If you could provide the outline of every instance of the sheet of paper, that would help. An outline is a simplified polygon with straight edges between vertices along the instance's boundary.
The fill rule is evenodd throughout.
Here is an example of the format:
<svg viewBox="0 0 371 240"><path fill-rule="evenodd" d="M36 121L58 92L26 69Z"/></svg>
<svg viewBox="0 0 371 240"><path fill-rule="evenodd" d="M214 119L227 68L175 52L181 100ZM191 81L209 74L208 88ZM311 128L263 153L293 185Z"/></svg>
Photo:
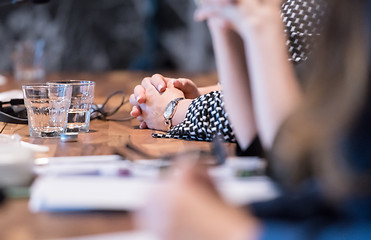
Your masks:
<svg viewBox="0 0 371 240"><path fill-rule="evenodd" d="M106 174L83 174L79 175L73 174L66 174L66 172L85 168L81 162L74 165L58 164L48 166L52 174L45 174L37 179L31 188L30 209L35 212L46 211L67 211L90 210L128 210L130 211L138 209L145 205L152 188L159 182L157 180L160 173L159 168L144 164L130 165L121 161L113 161L110 163L98 164L97 162L86 164L86 169L115 169L115 163L122 167L123 164L131 171L129 176L119 176L115 174L108 175ZM229 202L236 205L243 205L254 201L267 200L276 197L278 193L274 185L269 178L262 176L258 177L238 178L234 176L235 167L257 167L259 163L255 160L251 159L246 162L240 162L236 161L230 162L223 166L210 169L210 173L221 195ZM57 174L58 171L63 171L62 175ZM75 169L68 170L75 165Z"/></svg>
<svg viewBox="0 0 371 240"><path fill-rule="evenodd" d="M0 92L0 101L9 101L14 98L23 98L23 92L20 90L9 90L11 91ZM1 82L1 76L0 78L0 84Z"/></svg>
<svg viewBox="0 0 371 240"><path fill-rule="evenodd" d="M93 209L104 210L135 210L144 205L148 194L154 183L146 179L134 178L106 177L94 176L67 176L63 177L57 176L45 176L36 180L31 189L31 196L29 204L31 210L35 212L42 211L56 211L79 210L89 210Z"/></svg>

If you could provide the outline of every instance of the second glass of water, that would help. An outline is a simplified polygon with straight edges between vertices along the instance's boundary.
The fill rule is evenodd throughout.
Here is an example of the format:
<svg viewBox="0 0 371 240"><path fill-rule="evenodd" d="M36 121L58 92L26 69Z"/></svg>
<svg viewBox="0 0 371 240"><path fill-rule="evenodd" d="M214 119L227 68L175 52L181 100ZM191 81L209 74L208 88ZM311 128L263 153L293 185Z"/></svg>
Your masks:
<svg viewBox="0 0 371 240"><path fill-rule="evenodd" d="M93 103L94 99L94 93L95 83L94 81L80 80L65 80L61 81L57 81L49 84L67 84L72 86L71 104L68 113L67 128L67 132L89 132L90 121L91 107Z"/></svg>

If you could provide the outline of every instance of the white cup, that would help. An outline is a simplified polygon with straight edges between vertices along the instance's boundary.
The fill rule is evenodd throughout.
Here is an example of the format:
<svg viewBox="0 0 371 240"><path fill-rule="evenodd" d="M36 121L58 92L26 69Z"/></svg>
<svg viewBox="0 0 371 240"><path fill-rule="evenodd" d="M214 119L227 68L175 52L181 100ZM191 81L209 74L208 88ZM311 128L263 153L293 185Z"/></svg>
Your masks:
<svg viewBox="0 0 371 240"><path fill-rule="evenodd" d="M34 157L34 153L29 149L22 147L18 144L8 144L0 143L0 188L4 188L20 186L24 186L28 185L31 181L33 175L32 173L32 169Z"/></svg>

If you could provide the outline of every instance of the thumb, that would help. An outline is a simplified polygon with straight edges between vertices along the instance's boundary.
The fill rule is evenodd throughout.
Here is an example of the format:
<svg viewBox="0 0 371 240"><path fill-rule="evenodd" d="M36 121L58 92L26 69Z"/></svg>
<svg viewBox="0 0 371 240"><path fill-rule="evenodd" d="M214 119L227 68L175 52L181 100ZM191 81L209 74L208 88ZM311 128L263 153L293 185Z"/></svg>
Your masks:
<svg viewBox="0 0 371 240"><path fill-rule="evenodd" d="M180 89L178 90L184 91L184 84L180 79L176 79L174 80L173 81L173 85L174 87Z"/></svg>
<svg viewBox="0 0 371 240"><path fill-rule="evenodd" d="M177 172L177 179L186 183L200 186L209 191L214 195L217 196L219 195L211 178L209 174L207 165L202 163L202 156L195 152L191 152L183 156L179 156L175 159Z"/></svg>
<svg viewBox="0 0 371 240"><path fill-rule="evenodd" d="M194 82L188 79L175 79L173 84L175 88L176 88L182 91L186 97L192 99L197 97L200 96L199 90L198 89Z"/></svg>
<svg viewBox="0 0 371 240"><path fill-rule="evenodd" d="M191 80L187 79L174 79L173 83L174 87L175 87L182 91L186 93L189 93L193 91L196 87L195 85L191 84Z"/></svg>

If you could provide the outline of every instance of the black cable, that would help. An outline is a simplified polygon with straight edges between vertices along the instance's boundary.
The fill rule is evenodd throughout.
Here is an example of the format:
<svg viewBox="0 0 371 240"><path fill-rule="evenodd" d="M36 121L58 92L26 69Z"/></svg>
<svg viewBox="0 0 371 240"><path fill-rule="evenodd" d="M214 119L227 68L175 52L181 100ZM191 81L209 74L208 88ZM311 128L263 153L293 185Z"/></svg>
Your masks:
<svg viewBox="0 0 371 240"><path fill-rule="evenodd" d="M0 101L0 109L4 108L3 107L3 105L5 105L10 104L11 106L24 105L24 100L23 98L21 99L12 99L9 101L5 101L7 102Z"/></svg>
<svg viewBox="0 0 371 240"><path fill-rule="evenodd" d="M16 117L8 114L4 112L0 111L0 114L4 116L18 121L27 122L27 119Z"/></svg>
<svg viewBox="0 0 371 240"><path fill-rule="evenodd" d="M118 112L125 104L129 102L128 100L125 100L126 95L121 91L117 91L108 96L108 97L100 108L96 103L92 105L93 110L91 114L91 120L97 119L105 121L123 122L132 120L134 117L129 117L121 119L113 119L109 118ZM19 124L27 124L28 122L27 118L22 118L14 115L17 113L11 112L7 112L6 109L10 107L3 108L4 105L9 105L13 106L24 105L24 99L12 99L9 101L4 102L0 101L0 121ZM115 96L120 94L122 97L120 104L112 111L106 111L105 109L110 100Z"/></svg>
<svg viewBox="0 0 371 240"><path fill-rule="evenodd" d="M27 124L28 122L26 115L23 110L16 113L13 109L12 107L15 106L19 106L24 105L24 100L22 99L12 99L9 101L0 101L0 121L3 122L19 124ZM6 106L6 105L10 105L11 106ZM3 106L5 105L6 107Z"/></svg>
<svg viewBox="0 0 371 240"><path fill-rule="evenodd" d="M121 91L117 91L108 96L108 97L102 105L101 108L100 106L99 108L97 104L93 104L93 109L94 109L91 114L91 120L97 119L107 121L123 122L132 120L133 118L134 117L130 117L122 119L112 119L108 118L115 114L120 110L122 106L129 102L128 100L125 100L126 95ZM118 94L122 95L122 99L118 107L117 107L112 111L109 112L105 110L106 107L108 103L115 95L120 95Z"/></svg>

